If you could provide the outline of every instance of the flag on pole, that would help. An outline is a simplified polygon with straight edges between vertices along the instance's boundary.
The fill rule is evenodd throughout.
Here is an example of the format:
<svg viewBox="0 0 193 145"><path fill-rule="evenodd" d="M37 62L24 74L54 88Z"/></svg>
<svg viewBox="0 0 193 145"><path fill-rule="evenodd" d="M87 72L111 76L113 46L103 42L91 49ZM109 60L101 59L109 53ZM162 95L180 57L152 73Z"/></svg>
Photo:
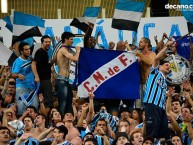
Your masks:
<svg viewBox="0 0 193 145"><path fill-rule="evenodd" d="M184 6L186 8L182 9L181 10L182 14L189 23L190 21L193 25L193 7L190 7L193 5L193 1L191 0L180 0L180 4Z"/></svg>
<svg viewBox="0 0 193 145"><path fill-rule="evenodd" d="M70 24L70 26L73 26L83 31L84 32L86 32L89 26L89 22L90 23L94 25L96 21L98 14L100 10L100 7L87 7L84 12L83 16L79 18L74 18Z"/></svg>
<svg viewBox="0 0 193 145"><path fill-rule="evenodd" d="M93 92L96 98L100 98L127 99L135 99L139 98L140 75L139 72L139 65L135 55L132 53L120 51L114 51L94 49L89 49L83 48L80 53L78 65L78 96L83 98L88 96L88 92Z"/></svg>
<svg viewBox="0 0 193 145"><path fill-rule="evenodd" d="M16 37L13 41L15 44L15 42L23 40L30 37L36 36L40 36L44 35L45 27L45 20L44 20L39 17L28 14L23 13L19 12L14 12L13 21L13 34L14 36L18 36L19 38Z"/></svg>
<svg viewBox="0 0 193 145"><path fill-rule="evenodd" d="M12 16L7 16L2 19L6 22L6 26L5 27L12 32L13 32L13 25L10 18Z"/></svg>
<svg viewBox="0 0 193 145"><path fill-rule="evenodd" d="M126 0L118 0L116 5L114 15L112 21L112 28L123 30L137 31L140 21L141 18L144 10L145 4L144 2L134 2Z"/></svg>

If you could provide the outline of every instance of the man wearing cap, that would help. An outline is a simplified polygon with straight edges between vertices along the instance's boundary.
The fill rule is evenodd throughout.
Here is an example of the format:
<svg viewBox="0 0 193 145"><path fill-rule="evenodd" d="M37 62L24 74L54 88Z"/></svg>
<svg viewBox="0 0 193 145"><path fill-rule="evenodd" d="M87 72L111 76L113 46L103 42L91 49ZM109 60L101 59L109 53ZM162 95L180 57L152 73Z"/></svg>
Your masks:
<svg viewBox="0 0 193 145"><path fill-rule="evenodd" d="M167 89L166 76L170 71L170 63L167 61L160 61L163 55L165 55L166 51L169 45L170 47L173 43L174 42L170 41L166 44L166 47L164 48L157 54L150 72L148 79L146 83L146 87L144 96L144 100L143 100L145 108L146 129L146 135L155 138L159 139L160 138L164 138L169 139L168 121L165 109L165 101L166 93Z"/></svg>

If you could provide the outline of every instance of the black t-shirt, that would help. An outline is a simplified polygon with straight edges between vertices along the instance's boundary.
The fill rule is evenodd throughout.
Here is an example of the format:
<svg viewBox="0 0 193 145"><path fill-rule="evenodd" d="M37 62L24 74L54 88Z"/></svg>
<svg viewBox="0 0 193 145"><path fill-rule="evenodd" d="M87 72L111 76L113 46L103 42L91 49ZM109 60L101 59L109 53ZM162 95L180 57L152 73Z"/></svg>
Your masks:
<svg viewBox="0 0 193 145"><path fill-rule="evenodd" d="M51 78L51 66L49 62L49 59L48 52L42 48L41 48L37 50L35 54L33 62L34 61L36 61L37 65L36 64L38 74L41 81L42 80L50 80Z"/></svg>

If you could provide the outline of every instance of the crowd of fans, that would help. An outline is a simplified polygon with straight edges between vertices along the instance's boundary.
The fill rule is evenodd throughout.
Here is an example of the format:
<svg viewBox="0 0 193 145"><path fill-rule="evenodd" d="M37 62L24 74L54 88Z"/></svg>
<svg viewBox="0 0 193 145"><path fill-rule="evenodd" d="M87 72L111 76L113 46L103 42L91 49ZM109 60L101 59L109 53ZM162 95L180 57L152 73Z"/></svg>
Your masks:
<svg viewBox="0 0 193 145"><path fill-rule="evenodd" d="M41 41L42 45L33 58L30 57L31 51L28 43L20 43L18 47L13 48L20 54L11 66L0 66L0 145L40 144L51 145L145 145L193 145L192 138L193 140L193 101L192 74L189 79L182 82L178 85L171 84L167 84L164 96L165 100L161 105L147 100L147 95L152 89L148 90L147 83L154 71L161 71L167 69L165 65L169 67L169 62L163 62L162 60L167 57L166 50L171 49L174 55L176 52L174 43L170 40L164 45L165 33L159 43L156 39L157 45L154 53L151 49L151 41L147 38L141 38L138 47L132 45L127 42L121 41L116 44L112 41L109 44L109 51L133 51L139 61L140 67L141 89L141 99L137 100L103 100L95 99L94 93L88 93L88 98L84 99L79 98L76 94L76 86L71 90L71 86L68 82L68 73L69 61L77 61L80 50L80 48L76 46L76 53L72 55L69 49L73 42L74 35L68 32L64 32L61 37L63 45L59 53L56 54L50 62L47 54L51 44L51 40L49 36L42 36ZM85 47L94 49L96 45L96 40L92 37L85 37ZM58 76L53 73L52 65L57 62L60 69ZM152 66L156 68L155 62L158 62L158 70L152 69ZM155 94L153 101L159 101ZM165 80L164 75L161 79ZM193 48L191 43L190 49Z"/></svg>

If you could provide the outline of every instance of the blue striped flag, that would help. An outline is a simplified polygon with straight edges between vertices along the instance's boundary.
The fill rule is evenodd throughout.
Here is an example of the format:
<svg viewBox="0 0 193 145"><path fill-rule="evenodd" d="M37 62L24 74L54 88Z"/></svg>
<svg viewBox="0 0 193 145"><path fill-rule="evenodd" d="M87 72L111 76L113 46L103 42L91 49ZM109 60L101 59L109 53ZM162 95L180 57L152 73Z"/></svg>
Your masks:
<svg viewBox="0 0 193 145"><path fill-rule="evenodd" d="M13 35L19 37L15 37L17 38L13 40L13 45L14 43L15 42L20 41L30 37L36 36L40 36L44 35L45 29L45 20L44 20L39 17L28 14L23 13L19 12L14 12L13 21Z"/></svg>
<svg viewBox="0 0 193 145"><path fill-rule="evenodd" d="M135 55L132 53L120 51L112 51L106 50L90 49L82 48L80 53L78 65L78 96L81 97L86 97L88 96L88 92L92 92L95 94L95 98L111 98L118 99L122 98L127 99L135 99L139 98L139 90L140 82L139 65Z"/></svg>
<svg viewBox="0 0 193 145"><path fill-rule="evenodd" d="M192 8L193 4L193 0L180 0L180 4L185 7L188 7L181 10L181 11L183 15L187 21L192 23L193 25L193 6Z"/></svg>
<svg viewBox="0 0 193 145"><path fill-rule="evenodd" d="M2 19L6 22L6 26L5 27L12 32L13 32L13 24L12 24L10 16L7 16Z"/></svg>
<svg viewBox="0 0 193 145"><path fill-rule="evenodd" d="M83 17L78 18L74 18L70 24L70 26L73 26L83 31L84 32L86 32L88 28L89 23L93 24L94 25L96 21L98 14L100 10L100 7L87 7L84 12Z"/></svg>
<svg viewBox="0 0 193 145"><path fill-rule="evenodd" d="M134 2L127 0L118 0L116 5L114 15L112 21L112 28L123 30L137 31L140 20L142 16L144 10L145 4L144 2Z"/></svg>

